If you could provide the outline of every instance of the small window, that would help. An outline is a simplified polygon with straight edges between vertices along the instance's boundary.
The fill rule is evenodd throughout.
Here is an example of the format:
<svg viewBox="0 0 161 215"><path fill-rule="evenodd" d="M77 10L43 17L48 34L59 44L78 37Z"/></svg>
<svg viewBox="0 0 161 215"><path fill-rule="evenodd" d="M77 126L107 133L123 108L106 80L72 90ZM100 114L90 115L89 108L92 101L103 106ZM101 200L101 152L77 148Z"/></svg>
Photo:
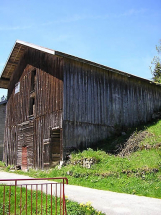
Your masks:
<svg viewBox="0 0 161 215"><path fill-rule="evenodd" d="M35 113L35 98L30 98L30 104L29 111L29 115L34 115Z"/></svg>
<svg viewBox="0 0 161 215"><path fill-rule="evenodd" d="M19 82L15 84L15 94L18 94L16 93L20 92L20 82Z"/></svg>
<svg viewBox="0 0 161 215"><path fill-rule="evenodd" d="M32 72L31 70L31 79L30 94L29 109L29 116L30 116L34 117L35 115L35 94L36 80L36 70L35 68Z"/></svg>
<svg viewBox="0 0 161 215"><path fill-rule="evenodd" d="M31 85L30 92L35 91L36 79L36 69L32 71L31 74Z"/></svg>

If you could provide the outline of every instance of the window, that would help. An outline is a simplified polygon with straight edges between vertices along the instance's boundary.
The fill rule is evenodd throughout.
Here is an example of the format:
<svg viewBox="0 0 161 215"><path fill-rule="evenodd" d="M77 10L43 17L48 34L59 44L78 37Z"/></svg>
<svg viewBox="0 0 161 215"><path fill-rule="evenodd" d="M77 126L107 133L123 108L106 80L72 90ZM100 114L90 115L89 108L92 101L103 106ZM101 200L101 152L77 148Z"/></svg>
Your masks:
<svg viewBox="0 0 161 215"><path fill-rule="evenodd" d="M18 94L16 93L20 92L20 82L19 82L15 84L15 94Z"/></svg>
<svg viewBox="0 0 161 215"><path fill-rule="evenodd" d="M30 102L29 115L34 115L35 113L35 98L31 97L33 98L30 98Z"/></svg>
<svg viewBox="0 0 161 215"><path fill-rule="evenodd" d="M32 71L31 74L31 87L30 92L34 91L35 90L36 80L36 69Z"/></svg>
<svg viewBox="0 0 161 215"><path fill-rule="evenodd" d="M32 72L31 70L31 81L30 92L30 96L29 111L29 116L34 116L35 114L35 95L36 81L36 70L35 68Z"/></svg>

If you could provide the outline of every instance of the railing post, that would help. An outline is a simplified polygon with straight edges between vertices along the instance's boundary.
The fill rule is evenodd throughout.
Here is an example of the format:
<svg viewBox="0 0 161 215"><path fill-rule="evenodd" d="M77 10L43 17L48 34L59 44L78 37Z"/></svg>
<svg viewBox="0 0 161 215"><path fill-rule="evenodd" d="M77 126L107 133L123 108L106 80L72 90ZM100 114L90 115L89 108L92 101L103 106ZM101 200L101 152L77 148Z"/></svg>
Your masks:
<svg viewBox="0 0 161 215"><path fill-rule="evenodd" d="M4 215L5 209L5 185L4 187L3 200L3 215Z"/></svg>
<svg viewBox="0 0 161 215"><path fill-rule="evenodd" d="M63 215L64 215L64 213L65 209L64 211L65 207L64 208L65 205L65 196L64 192L65 194L64 189L64 177L63 179Z"/></svg>
<svg viewBox="0 0 161 215"><path fill-rule="evenodd" d="M16 192L17 184L17 180L15 178L15 215L16 215Z"/></svg>

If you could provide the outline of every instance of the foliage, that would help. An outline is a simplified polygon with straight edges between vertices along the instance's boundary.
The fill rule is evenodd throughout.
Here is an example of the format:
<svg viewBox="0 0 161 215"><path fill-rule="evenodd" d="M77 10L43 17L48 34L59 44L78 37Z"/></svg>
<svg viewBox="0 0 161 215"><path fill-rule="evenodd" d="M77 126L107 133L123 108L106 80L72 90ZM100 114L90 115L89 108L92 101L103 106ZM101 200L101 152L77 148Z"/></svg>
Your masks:
<svg viewBox="0 0 161 215"><path fill-rule="evenodd" d="M161 52L161 41L160 39L160 43L157 47L156 45L156 50L158 55L156 57L155 55L151 63L151 64L155 66L154 67L152 70L152 66L150 67L153 77L154 78L152 78L154 82L156 82L161 83L161 60L160 56Z"/></svg>
<svg viewBox="0 0 161 215"><path fill-rule="evenodd" d="M6 167L4 162L0 161L0 170L6 170Z"/></svg>
<svg viewBox="0 0 161 215"><path fill-rule="evenodd" d="M91 202L83 203L78 204L78 203L67 200L67 214L74 215L101 215L105 214L99 211L97 211L91 206Z"/></svg>
<svg viewBox="0 0 161 215"><path fill-rule="evenodd" d="M0 167L4 167L5 165L5 163L1 161L0 162Z"/></svg>

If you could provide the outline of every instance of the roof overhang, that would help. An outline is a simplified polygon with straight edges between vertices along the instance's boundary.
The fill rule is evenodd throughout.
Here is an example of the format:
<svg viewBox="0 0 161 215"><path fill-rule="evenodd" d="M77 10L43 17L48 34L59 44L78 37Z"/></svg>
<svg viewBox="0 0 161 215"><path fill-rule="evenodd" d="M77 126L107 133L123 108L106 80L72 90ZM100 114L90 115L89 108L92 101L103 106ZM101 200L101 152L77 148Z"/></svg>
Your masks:
<svg viewBox="0 0 161 215"><path fill-rule="evenodd" d="M8 89L8 86L11 76L16 68L22 56L26 50L27 48L31 48L35 49L51 54L55 55L55 51L50 49L45 48L29 43L18 40L17 40L13 48L5 65L1 75L0 78L0 88L3 88Z"/></svg>

